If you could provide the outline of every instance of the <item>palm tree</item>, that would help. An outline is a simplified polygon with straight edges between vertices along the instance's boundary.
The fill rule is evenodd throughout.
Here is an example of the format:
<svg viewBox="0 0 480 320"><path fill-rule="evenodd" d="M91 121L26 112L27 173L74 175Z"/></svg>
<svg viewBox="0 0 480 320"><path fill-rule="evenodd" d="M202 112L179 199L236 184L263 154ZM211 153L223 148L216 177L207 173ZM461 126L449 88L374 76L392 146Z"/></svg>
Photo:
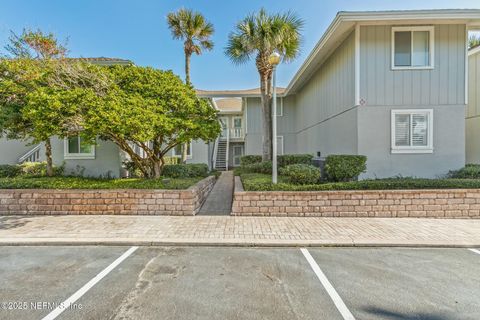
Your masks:
<svg viewBox="0 0 480 320"><path fill-rule="evenodd" d="M300 52L301 32L304 22L295 14L291 12L274 14L270 15L262 8L258 13L254 13L237 23L234 31L230 33L225 53L231 60L234 64L243 64L254 58L260 78L260 85L261 95L264 139L263 140L263 161L271 160L272 156L272 126L271 103L272 97L271 86L273 67L269 62L269 57L273 52L277 52L281 55L284 62L288 62L296 58Z"/></svg>
<svg viewBox="0 0 480 320"><path fill-rule="evenodd" d="M185 64L186 83L190 83L190 60L193 53L200 55L203 50L212 50L214 45L210 38L213 35L214 31L213 25L205 19L201 13L193 11L189 9L181 9L177 12L169 13L167 17L169 27L172 33L173 38L185 41L184 42Z"/></svg>
<svg viewBox="0 0 480 320"><path fill-rule="evenodd" d="M190 61L193 53L200 55L203 50L212 50L214 45L210 38L214 32L214 28L212 24L206 20L202 14L191 10L182 8L177 12L170 12L167 17L168 25L171 31L173 38L185 41L184 42L185 64L185 78L187 84L191 84L190 79ZM184 143L182 150L182 162L185 163L187 159L188 149L188 143Z"/></svg>

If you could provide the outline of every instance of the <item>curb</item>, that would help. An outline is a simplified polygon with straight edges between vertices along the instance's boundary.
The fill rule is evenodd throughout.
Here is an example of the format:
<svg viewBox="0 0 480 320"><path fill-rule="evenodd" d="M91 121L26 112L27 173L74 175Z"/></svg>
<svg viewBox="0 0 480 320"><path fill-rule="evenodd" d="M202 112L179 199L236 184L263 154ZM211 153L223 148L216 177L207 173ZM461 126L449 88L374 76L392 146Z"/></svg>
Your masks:
<svg viewBox="0 0 480 320"><path fill-rule="evenodd" d="M5 238L0 240L0 246L178 246L201 247L274 247L280 248L293 247L363 247L367 248L382 247L434 248L465 248L480 247L480 241L467 242L463 241L454 242L428 241L384 241L382 242L365 240L363 241L341 240L343 241L313 240L274 241L264 240L239 240L241 239L230 240L226 239L220 240L209 239L201 240L183 239L185 240L173 239L156 240L148 239L127 239L123 238L111 239L92 238L88 239L46 238Z"/></svg>

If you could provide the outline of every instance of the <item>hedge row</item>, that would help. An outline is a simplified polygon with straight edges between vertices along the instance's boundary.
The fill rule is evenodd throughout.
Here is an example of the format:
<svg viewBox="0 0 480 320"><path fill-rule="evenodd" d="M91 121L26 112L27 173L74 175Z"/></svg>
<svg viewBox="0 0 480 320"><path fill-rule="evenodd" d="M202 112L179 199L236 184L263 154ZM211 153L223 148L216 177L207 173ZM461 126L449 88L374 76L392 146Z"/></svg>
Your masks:
<svg viewBox="0 0 480 320"><path fill-rule="evenodd" d="M271 176L260 174L242 174L241 178L245 191L323 191L346 190L392 190L415 189L457 189L480 188L480 180L476 179L430 179L408 178L397 178L369 180L329 183L322 183L302 185L289 183L287 179L283 177L279 177L279 183L275 185L271 183Z"/></svg>

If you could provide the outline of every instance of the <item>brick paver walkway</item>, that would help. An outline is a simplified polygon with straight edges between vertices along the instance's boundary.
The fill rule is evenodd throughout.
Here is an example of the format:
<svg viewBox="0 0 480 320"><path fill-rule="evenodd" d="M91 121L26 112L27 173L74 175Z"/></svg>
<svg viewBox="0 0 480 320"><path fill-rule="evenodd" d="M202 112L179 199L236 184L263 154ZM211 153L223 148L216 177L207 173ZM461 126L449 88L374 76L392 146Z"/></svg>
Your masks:
<svg viewBox="0 0 480 320"><path fill-rule="evenodd" d="M248 217L210 216L182 217L160 216L4 216L0 218L0 244L126 244L163 245L167 244L241 245L277 246L286 245L304 246L311 245L390 245L409 246L413 245L426 246L480 246L480 220L421 219L409 218L360 218Z"/></svg>
<svg viewBox="0 0 480 320"><path fill-rule="evenodd" d="M234 181L233 171L225 171L227 172L222 172L208 196L199 213L199 215L228 215L231 213L233 197Z"/></svg>

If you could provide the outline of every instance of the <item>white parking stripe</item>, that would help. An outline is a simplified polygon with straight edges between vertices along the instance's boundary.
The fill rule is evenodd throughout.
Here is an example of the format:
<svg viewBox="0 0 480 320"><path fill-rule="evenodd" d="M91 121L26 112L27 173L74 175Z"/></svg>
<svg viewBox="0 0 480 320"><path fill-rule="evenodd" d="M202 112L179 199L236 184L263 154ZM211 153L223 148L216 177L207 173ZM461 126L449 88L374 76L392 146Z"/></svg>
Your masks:
<svg viewBox="0 0 480 320"><path fill-rule="evenodd" d="M320 281L334 303L336 307L341 314L344 320L356 320L352 314L347 307L330 282L320 268L309 252L306 248L300 248L303 254Z"/></svg>
<svg viewBox="0 0 480 320"><path fill-rule="evenodd" d="M118 258L103 270L76 292L55 309L41 320L52 320L59 316L59 315L80 298L90 289L97 283L102 279L116 267L139 248L135 246L130 248Z"/></svg>
<svg viewBox="0 0 480 320"><path fill-rule="evenodd" d="M475 253L480 254L480 250L474 249L468 249L471 251Z"/></svg>

